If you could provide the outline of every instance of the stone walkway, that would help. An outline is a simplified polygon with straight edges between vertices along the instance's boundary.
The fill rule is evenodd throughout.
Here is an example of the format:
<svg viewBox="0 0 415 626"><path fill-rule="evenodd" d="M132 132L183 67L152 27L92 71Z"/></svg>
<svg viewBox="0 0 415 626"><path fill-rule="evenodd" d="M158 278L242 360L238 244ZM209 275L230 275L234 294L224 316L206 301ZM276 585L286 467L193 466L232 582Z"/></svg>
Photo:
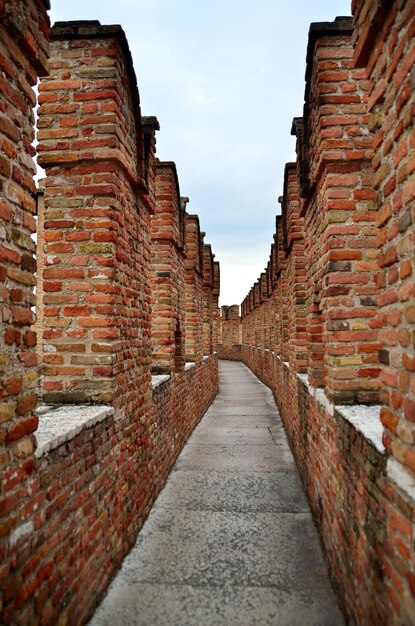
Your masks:
<svg viewBox="0 0 415 626"><path fill-rule="evenodd" d="M220 362L220 392L185 447L137 540L89 626L251 626L255 625L300 626L339 626L344 624L330 585L317 534L295 465L271 392L242 363Z"/></svg>

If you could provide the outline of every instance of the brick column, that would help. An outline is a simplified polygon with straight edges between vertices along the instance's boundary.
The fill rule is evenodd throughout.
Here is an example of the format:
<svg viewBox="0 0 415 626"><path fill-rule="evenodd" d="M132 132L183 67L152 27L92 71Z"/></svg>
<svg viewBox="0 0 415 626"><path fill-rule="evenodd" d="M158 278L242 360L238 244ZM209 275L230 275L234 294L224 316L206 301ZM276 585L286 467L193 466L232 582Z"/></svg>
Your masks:
<svg viewBox="0 0 415 626"><path fill-rule="evenodd" d="M35 167L33 160L34 121L33 108L37 101L32 86L36 84L39 75L47 74L49 19L47 13L49 2L38 0L0 2L0 217L2 232L0 248L1 340L0 368L1 372L0 427L0 470L13 466L6 475L7 480L13 473L20 478L8 481L7 494L1 493L1 514L10 514L9 521L0 522L1 529L11 530L19 520L19 495L15 489L31 471L31 461L24 462L33 452L33 432L37 429L38 419L33 413L37 400L37 380L36 335L32 328L35 318L32 308L35 303L33 288L36 282L35 244L31 237L36 230L36 188L33 178ZM23 468L18 475L16 467L23 462Z"/></svg>
<svg viewBox="0 0 415 626"><path fill-rule="evenodd" d="M204 254L203 259L203 299L204 303L203 314L203 347L204 355L210 355L212 352L212 309L213 287L214 274L213 259L211 247L209 244L204 244L203 251Z"/></svg>
<svg viewBox="0 0 415 626"><path fill-rule="evenodd" d="M284 362L288 357L288 317L287 300L286 257L284 248L283 227L282 216L276 216L275 246L276 262L276 274L275 305L277 313L276 326L277 332L276 349L277 355L278 353Z"/></svg>
<svg viewBox="0 0 415 626"><path fill-rule="evenodd" d="M212 304L212 315L213 319L212 336L212 350L216 352L218 348L219 336L219 306L220 284L220 266L218 261L214 261L214 274L213 281Z"/></svg>
<svg viewBox="0 0 415 626"><path fill-rule="evenodd" d="M222 326L222 343L224 348L230 349L236 344L241 343L241 319L239 313L239 305L232 305L230 306L222 306L221 308L222 316L221 314Z"/></svg>
<svg viewBox="0 0 415 626"><path fill-rule="evenodd" d="M151 220L152 254L152 279L151 283L152 299L151 325L152 333L152 371L157 374L169 373L181 368L184 355L184 243L185 211L182 205L176 168L175 164L170 162L158 162L157 167L155 212Z"/></svg>
<svg viewBox="0 0 415 626"><path fill-rule="evenodd" d="M275 304L276 278L276 253L275 255L276 247L274 242L271 244L270 263L269 261L270 286L270 310L269 314L270 334L270 348L274 353L276 349L277 333L277 312Z"/></svg>
<svg viewBox="0 0 415 626"><path fill-rule="evenodd" d="M287 292L288 358L290 365L298 372L306 372L308 363L306 325L306 290L304 242L304 220L300 213L299 183L296 164L289 163L285 165L284 182L284 194L280 199L282 206L282 213L284 248L287 259Z"/></svg>
<svg viewBox="0 0 415 626"><path fill-rule="evenodd" d="M261 305L260 310L260 347L263 349L267 347L266 342L267 329L266 310L266 305L268 297L266 275L263 271L260 276L259 282L260 288L260 301Z"/></svg>
<svg viewBox="0 0 415 626"><path fill-rule="evenodd" d="M245 347L249 342L248 337L248 326L247 322L248 308L248 299L246 296L242 303L241 308L241 315L242 337L242 343Z"/></svg>
<svg viewBox="0 0 415 626"><path fill-rule="evenodd" d="M372 328L379 328L380 358L383 369L381 376L381 419L385 430L383 440L388 453L395 457L389 462L396 475L400 466L407 468L411 474L404 479L413 484L415 473L415 353L415 150L414 125L415 97L414 93L415 33L414 3L409 1L397 3L375 3L368 7L355 0L354 4L355 48L354 63L369 73L368 106L370 115L369 123L374 139L374 183L376 202L377 244L379 249L377 282L381 291L377 299L376 315L371 322ZM377 53L379 49L384 52L382 63ZM415 576L411 573L411 590Z"/></svg>
<svg viewBox="0 0 415 626"><path fill-rule="evenodd" d="M308 283L309 287L309 338L311 357L309 372L310 381L317 386L325 386L328 398L338 403L371 402L377 401L379 387L378 340L377 331L371 328L371 321L376 313L376 250L371 159L371 138L364 132L368 121L366 101L367 82L362 73L352 67L351 18L338 18L334 23L311 24L307 55L306 88L304 120L294 120L293 131L297 136L297 146L300 187L305 215L306 255L309 261Z"/></svg>
<svg viewBox="0 0 415 626"><path fill-rule="evenodd" d="M185 254L185 355L186 361L193 362L201 360L203 353L203 240L201 236L198 216L186 214L186 221Z"/></svg>
<svg viewBox="0 0 415 626"><path fill-rule="evenodd" d="M116 407L136 407L149 398L150 318L149 267L150 247L150 214L153 208L147 182L151 179L152 161L149 154L153 142L144 145L138 92L131 57L123 30L118 26L103 27L97 22L56 23L53 29L51 61L52 73L40 84L39 135L39 162L46 170L44 202L44 249L39 251L45 260L43 295L44 330L41 339L43 347L42 390L46 402L113 402Z"/></svg>

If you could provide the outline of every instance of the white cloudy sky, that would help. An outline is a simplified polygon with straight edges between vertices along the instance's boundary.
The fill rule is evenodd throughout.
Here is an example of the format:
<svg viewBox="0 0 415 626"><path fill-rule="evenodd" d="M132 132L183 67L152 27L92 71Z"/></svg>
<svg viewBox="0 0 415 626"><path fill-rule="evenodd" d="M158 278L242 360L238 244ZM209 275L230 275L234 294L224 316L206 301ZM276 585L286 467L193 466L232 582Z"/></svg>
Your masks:
<svg viewBox="0 0 415 626"><path fill-rule="evenodd" d="M157 115L161 126L157 144L158 158L176 161L182 194L190 197L189 212L199 214L202 228L221 265L221 304L240 303L267 263L281 191L284 163L294 159L294 142L290 132L292 118L302 113L307 35L310 21L331 21L338 15L350 15L350 0L52 0L51 21L97 19L103 24L121 24L125 30L133 56L144 115Z"/></svg>

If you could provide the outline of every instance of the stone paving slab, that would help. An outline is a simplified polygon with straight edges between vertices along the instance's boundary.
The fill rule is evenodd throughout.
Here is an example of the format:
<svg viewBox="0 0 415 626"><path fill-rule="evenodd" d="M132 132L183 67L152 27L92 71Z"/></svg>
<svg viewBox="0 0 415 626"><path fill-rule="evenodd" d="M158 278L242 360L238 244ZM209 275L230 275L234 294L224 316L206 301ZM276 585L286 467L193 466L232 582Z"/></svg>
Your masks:
<svg viewBox="0 0 415 626"><path fill-rule="evenodd" d="M208 423L199 425L187 443L191 445L253 445L272 445L274 442L269 428L253 428L247 427L243 429L235 427L219 427Z"/></svg>
<svg viewBox="0 0 415 626"><path fill-rule="evenodd" d="M90 622L90 626L269 626L343 626L344 622L328 579L326 566L308 505L271 392L242 363L220 362L220 393L185 447L136 542L110 587L106 597Z"/></svg>
<svg viewBox="0 0 415 626"><path fill-rule="evenodd" d="M176 467L181 470L189 469L193 470L197 468L206 470L263 471L267 472L288 471L297 471L291 451L283 447L278 447L274 444L264 445L227 445L223 444L217 445L196 445L188 444L177 462Z"/></svg>
<svg viewBox="0 0 415 626"><path fill-rule="evenodd" d="M211 413L206 416L201 424L204 426L213 425L217 427L233 428L237 428L241 429L246 428L265 428L272 427L277 417L276 415L240 415L236 414L223 416L220 413L216 414Z"/></svg>
<svg viewBox="0 0 415 626"><path fill-rule="evenodd" d="M289 449L288 440L281 422L275 424L276 418L272 417L260 424L253 425L241 418L237 421L232 417L227 416L220 419L207 416L196 428L188 441L189 444L197 444L210 437L223 437L218 443L246 443L250 444L259 443L273 443L279 446L285 445ZM243 425L238 425L240 421Z"/></svg>
<svg viewBox="0 0 415 626"><path fill-rule="evenodd" d="M272 587L197 587L185 585L170 585L139 583L127 585L118 578L112 588L112 594L117 596L117 602L111 605L107 602L99 608L92 622L95 626L329 626L343 626L344 622L337 608L332 602L327 600L326 594L313 591L297 593L292 593Z"/></svg>
<svg viewBox="0 0 415 626"><path fill-rule="evenodd" d="M176 470L166 485L163 493L163 497L158 500L156 506L170 509L200 511L267 512L309 512L309 506L306 496L302 488L298 474L294 472L277 473L263 472L255 472L245 473L231 471L227 472L219 471L182 471Z"/></svg>
<svg viewBox="0 0 415 626"><path fill-rule="evenodd" d="M247 513L167 510L161 507L152 511L136 544L123 563L123 578L129 583L145 582L217 586L225 585L244 586L274 586L286 591L310 588L321 591L327 586L327 574L319 543L315 541L315 529L310 513Z"/></svg>

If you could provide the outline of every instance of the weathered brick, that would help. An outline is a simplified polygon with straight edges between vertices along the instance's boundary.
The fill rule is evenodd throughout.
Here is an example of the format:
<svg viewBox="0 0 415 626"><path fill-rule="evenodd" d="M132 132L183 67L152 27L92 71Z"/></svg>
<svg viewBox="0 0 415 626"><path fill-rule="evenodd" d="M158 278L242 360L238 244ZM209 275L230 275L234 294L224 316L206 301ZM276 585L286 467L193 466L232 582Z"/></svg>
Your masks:
<svg viewBox="0 0 415 626"><path fill-rule="evenodd" d="M415 468L413 328L415 317L412 308L415 295L412 260L414 243L413 131L414 93L406 79L415 62L415 24L410 0L386 4L357 0L352 3L353 21L338 20L333 24L313 24L307 54L305 119L295 117L292 130L297 138L297 160L291 177L286 175L282 200L282 217L278 217L266 275L259 278L241 305L242 347L228 345L220 351L224 358L242 359L273 390L324 541L334 577L339 583L348 618L360 624L409 622L415 606L409 603L408 584L413 582L402 563L414 561L412 537L404 544L393 529L393 519L400 512L403 529L413 528L413 507L387 474L382 474L386 460L383 454L370 447L359 432L339 415L333 420L331 403L380 403L385 455L393 455L413 479ZM304 219L304 246L298 246L296 216ZM345 50L353 62L339 68L336 59ZM350 553L360 580L348 573ZM307 372L309 388L295 374ZM228 321L222 318L222 339L226 338ZM346 103L339 94L354 94ZM322 387L320 401L313 387Z"/></svg>

